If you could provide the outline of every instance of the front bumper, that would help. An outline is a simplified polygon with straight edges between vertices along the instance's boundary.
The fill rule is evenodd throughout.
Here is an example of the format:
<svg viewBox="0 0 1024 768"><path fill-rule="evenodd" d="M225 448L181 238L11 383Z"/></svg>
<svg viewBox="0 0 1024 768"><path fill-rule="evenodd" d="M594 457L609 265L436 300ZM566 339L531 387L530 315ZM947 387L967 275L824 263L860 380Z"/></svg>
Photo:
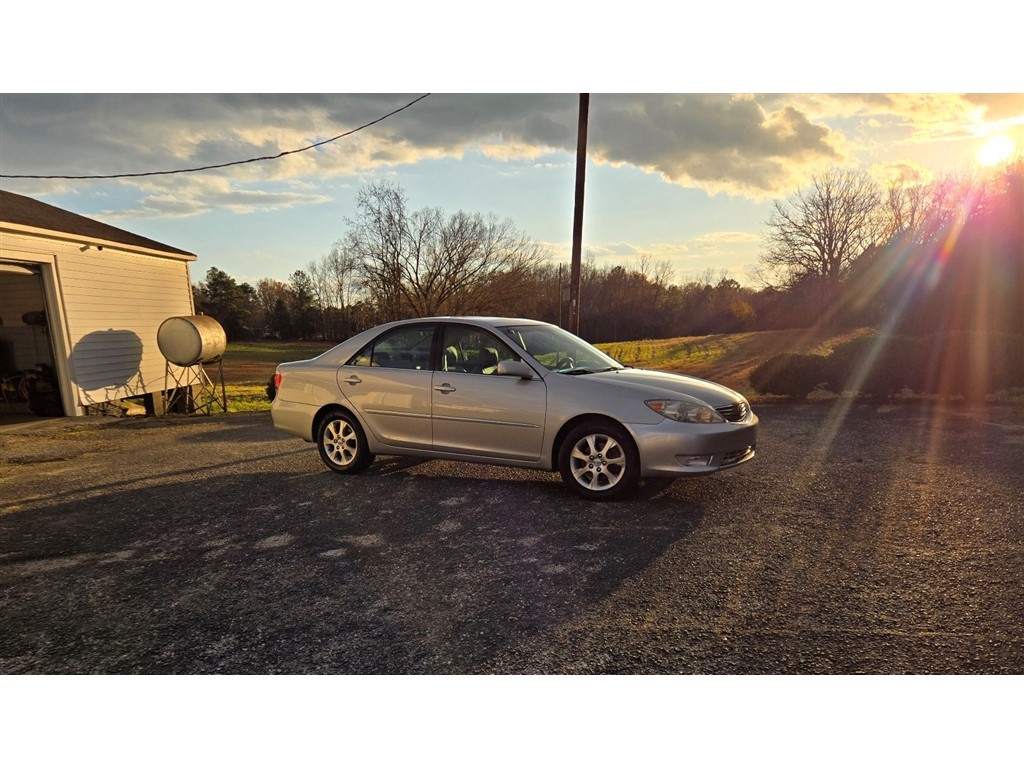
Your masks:
<svg viewBox="0 0 1024 768"><path fill-rule="evenodd" d="M634 424L630 426L640 454L642 477L667 477L685 475L703 475L738 466L754 458L758 433L758 418L752 412L744 422L717 424L685 424L666 419L655 425Z"/></svg>

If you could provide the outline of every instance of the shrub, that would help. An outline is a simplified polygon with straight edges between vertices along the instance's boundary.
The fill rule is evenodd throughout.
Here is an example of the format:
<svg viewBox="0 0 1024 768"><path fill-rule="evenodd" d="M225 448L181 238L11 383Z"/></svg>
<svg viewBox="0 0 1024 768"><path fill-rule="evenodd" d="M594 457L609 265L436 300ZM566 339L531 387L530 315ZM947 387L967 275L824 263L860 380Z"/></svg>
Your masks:
<svg viewBox="0 0 1024 768"><path fill-rule="evenodd" d="M1010 387L1024 385L1024 336L1000 333L949 332L920 337L874 335L859 337L836 347L827 360L827 387L836 393L852 389L880 398L887 398L905 388L919 394L966 398L979 401L989 394Z"/></svg>
<svg viewBox="0 0 1024 768"><path fill-rule="evenodd" d="M930 337L925 340L930 351L925 391L946 396L961 396L978 401L983 400L986 395L1007 388L1024 384L1024 336L1003 333L951 332Z"/></svg>
<svg viewBox="0 0 1024 768"><path fill-rule="evenodd" d="M760 364L750 373L749 380L754 389L763 394L774 394L786 396L795 399L803 399L828 377L824 357L820 355L814 355L790 353L780 353Z"/></svg>
<svg viewBox="0 0 1024 768"><path fill-rule="evenodd" d="M925 391L925 381L928 368L928 347L916 338L875 334L854 339L836 347L829 356L827 362L827 386L832 391L838 393L851 389L879 398L887 399L904 388L919 393Z"/></svg>

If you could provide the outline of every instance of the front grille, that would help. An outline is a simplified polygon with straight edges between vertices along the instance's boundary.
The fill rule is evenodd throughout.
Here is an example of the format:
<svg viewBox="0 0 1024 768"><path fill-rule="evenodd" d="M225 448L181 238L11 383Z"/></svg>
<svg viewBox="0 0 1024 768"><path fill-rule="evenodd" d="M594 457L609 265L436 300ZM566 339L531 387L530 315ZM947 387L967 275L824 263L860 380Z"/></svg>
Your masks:
<svg viewBox="0 0 1024 768"><path fill-rule="evenodd" d="M746 448L723 455L720 465L722 468L736 464L742 461L755 451L755 446L747 446Z"/></svg>
<svg viewBox="0 0 1024 768"><path fill-rule="evenodd" d="M727 422L741 422L746 418L749 412L749 406L743 401L720 407L715 409Z"/></svg>

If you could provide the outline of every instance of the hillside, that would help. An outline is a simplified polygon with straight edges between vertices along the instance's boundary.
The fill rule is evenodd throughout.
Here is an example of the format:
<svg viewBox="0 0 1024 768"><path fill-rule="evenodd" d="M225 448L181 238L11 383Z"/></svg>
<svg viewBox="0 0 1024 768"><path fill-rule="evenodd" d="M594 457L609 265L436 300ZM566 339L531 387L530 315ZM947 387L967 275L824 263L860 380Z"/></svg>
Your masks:
<svg viewBox="0 0 1024 768"><path fill-rule="evenodd" d="M668 339L609 343L596 345L604 351L624 364L693 375L715 381L749 396L753 393L748 380L749 372L761 362L781 352L827 354L840 343L870 332L869 327L841 333L818 328L726 334Z"/></svg>

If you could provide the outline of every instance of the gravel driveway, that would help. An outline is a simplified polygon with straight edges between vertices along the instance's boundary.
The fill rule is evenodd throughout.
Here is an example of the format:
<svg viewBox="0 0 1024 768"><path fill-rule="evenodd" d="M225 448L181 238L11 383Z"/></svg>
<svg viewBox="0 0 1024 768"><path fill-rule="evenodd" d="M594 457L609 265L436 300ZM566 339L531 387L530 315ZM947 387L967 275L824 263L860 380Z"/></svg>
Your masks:
<svg viewBox="0 0 1024 768"><path fill-rule="evenodd" d="M323 469L312 446L274 431L266 414L170 419L92 419L43 422L0 435L0 673L1024 673L1024 427L933 406L836 404L763 405L761 441L755 461L720 475L645 488L623 504L590 504L570 495L555 475L447 462L381 458L360 477L338 477Z"/></svg>

